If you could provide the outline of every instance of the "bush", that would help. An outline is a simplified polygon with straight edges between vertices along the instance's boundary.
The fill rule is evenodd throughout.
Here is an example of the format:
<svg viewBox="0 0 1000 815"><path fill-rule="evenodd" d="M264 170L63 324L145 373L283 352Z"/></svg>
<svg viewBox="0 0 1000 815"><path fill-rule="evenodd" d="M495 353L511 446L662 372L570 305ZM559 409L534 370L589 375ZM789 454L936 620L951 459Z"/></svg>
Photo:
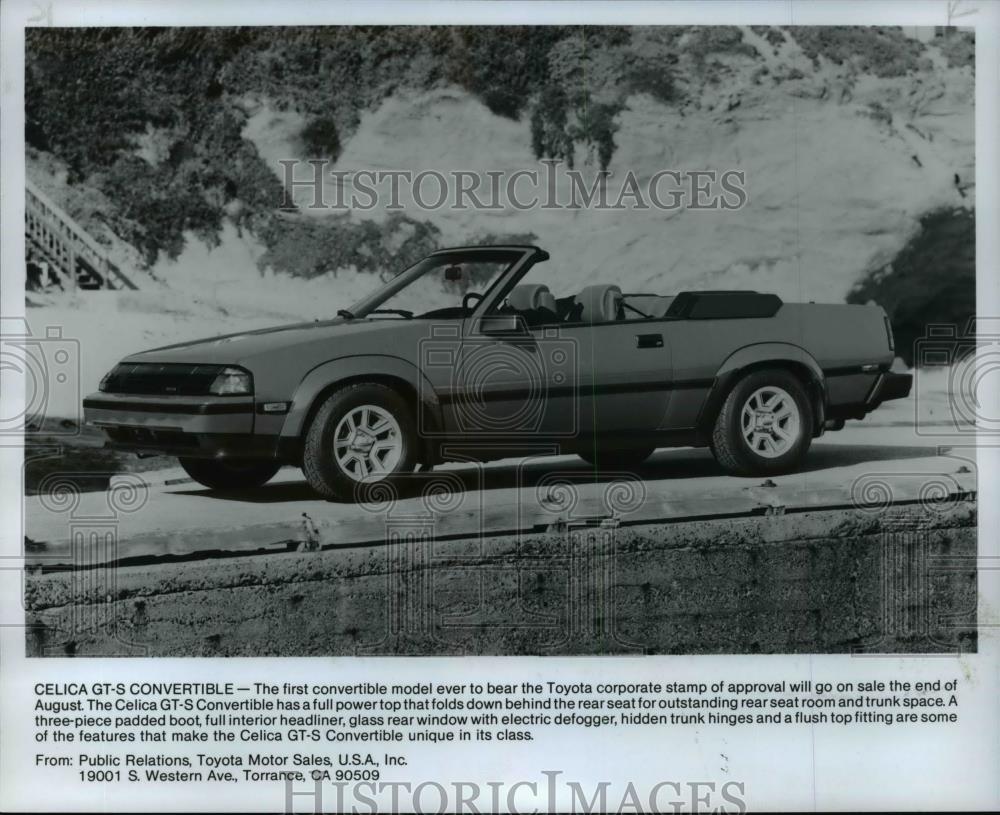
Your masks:
<svg viewBox="0 0 1000 815"><path fill-rule="evenodd" d="M904 35L900 28L851 26L811 26L786 28L788 32L817 67L821 56L838 65L851 64L862 72L885 78L900 76L919 69L919 60L925 50L924 44Z"/></svg>
<svg viewBox="0 0 1000 815"><path fill-rule="evenodd" d="M361 272L400 271L438 247L439 230L429 222L417 221L399 213L395 213L380 225L370 220L356 221L349 215L340 215L322 219L298 219L290 222L279 218L273 219L263 231L263 238L268 248L258 261L258 266L307 278L351 268Z"/></svg>
<svg viewBox="0 0 1000 815"><path fill-rule="evenodd" d="M955 68L970 67L974 74L975 68L975 30L962 30L947 28L943 36L935 41L947 61L949 67Z"/></svg>
<svg viewBox="0 0 1000 815"><path fill-rule="evenodd" d="M685 49L698 63L704 63L709 54L728 54L754 58L760 57L757 49L752 45L743 41L743 32L737 26L694 26L689 30Z"/></svg>
<svg viewBox="0 0 1000 815"><path fill-rule="evenodd" d="M493 113L516 120L532 96L538 92L547 80L549 51L554 44L567 35L569 29L559 26L468 26L456 28L447 57L446 76L482 100Z"/></svg>
<svg viewBox="0 0 1000 815"><path fill-rule="evenodd" d="M751 26L752 31L765 39L771 46L776 47L783 45L786 41L785 37L780 28L771 26Z"/></svg>
<svg viewBox="0 0 1000 815"><path fill-rule="evenodd" d="M868 274L848 295L847 302L863 304L872 301L883 307L889 316L895 336L896 353L910 366L914 361L914 342L925 335L927 325L933 323L947 323L955 325L961 330L975 313L976 284L975 275L975 212L968 209L938 209L923 216L917 233L888 264Z"/></svg>
<svg viewBox="0 0 1000 815"><path fill-rule="evenodd" d="M574 142L569 130L569 99L564 89L557 85L549 85L543 89L536 103L532 114L531 123L532 149L536 159L549 158L565 161L572 167L574 162Z"/></svg>
<svg viewBox="0 0 1000 815"><path fill-rule="evenodd" d="M327 116L321 116L313 119L304 127L300 135L307 156L311 158L328 158L334 161L340 156L341 145L337 128L333 119Z"/></svg>
<svg viewBox="0 0 1000 815"><path fill-rule="evenodd" d="M595 149L600 169L607 170L616 147L614 135L618 128L614 120L621 108L621 104L595 104L585 110L579 128L579 139L589 144Z"/></svg>
<svg viewBox="0 0 1000 815"><path fill-rule="evenodd" d="M310 278L347 269L374 274L394 273L405 269L440 247L440 231L432 224L395 213L380 225L367 221L355 221L348 214L321 219L298 219L291 221L275 218L261 231L269 247L258 261L259 268ZM477 233L463 243L470 245L505 244L523 245L536 243L538 237L533 233Z"/></svg>

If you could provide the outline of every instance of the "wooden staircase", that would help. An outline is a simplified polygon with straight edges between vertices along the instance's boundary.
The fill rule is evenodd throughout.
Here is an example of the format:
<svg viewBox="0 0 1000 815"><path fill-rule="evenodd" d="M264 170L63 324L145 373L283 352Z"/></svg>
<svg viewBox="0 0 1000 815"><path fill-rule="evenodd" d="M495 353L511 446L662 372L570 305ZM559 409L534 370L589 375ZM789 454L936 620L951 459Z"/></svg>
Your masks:
<svg viewBox="0 0 1000 815"><path fill-rule="evenodd" d="M56 274L64 287L72 290L125 289L138 290L137 286L109 258L106 251L64 211L33 183L26 179L26 254L45 260Z"/></svg>

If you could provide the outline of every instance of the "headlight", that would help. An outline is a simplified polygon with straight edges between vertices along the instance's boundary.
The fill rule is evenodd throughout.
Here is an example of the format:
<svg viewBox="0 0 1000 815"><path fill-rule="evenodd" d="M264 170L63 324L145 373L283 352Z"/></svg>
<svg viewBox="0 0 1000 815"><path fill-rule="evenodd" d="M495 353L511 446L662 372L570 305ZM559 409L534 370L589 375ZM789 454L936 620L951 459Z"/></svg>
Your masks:
<svg viewBox="0 0 1000 815"><path fill-rule="evenodd" d="M100 381L98 388L99 392L106 392L108 388L109 383L116 373L118 366L114 367L104 375Z"/></svg>
<svg viewBox="0 0 1000 815"><path fill-rule="evenodd" d="M249 372L236 367L227 367L220 372L209 387L209 393L215 395L247 395L252 394L252 380Z"/></svg>

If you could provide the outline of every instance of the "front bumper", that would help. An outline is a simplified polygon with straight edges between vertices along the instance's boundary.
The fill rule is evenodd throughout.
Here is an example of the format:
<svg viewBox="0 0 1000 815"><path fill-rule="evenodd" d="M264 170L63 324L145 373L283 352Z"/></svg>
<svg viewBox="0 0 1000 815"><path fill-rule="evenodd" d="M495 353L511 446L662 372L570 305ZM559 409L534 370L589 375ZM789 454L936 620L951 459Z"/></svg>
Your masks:
<svg viewBox="0 0 1000 815"><path fill-rule="evenodd" d="M95 393L83 400L84 420L87 424L103 429L107 437L106 446L123 451L206 458L233 457L271 457L276 455L276 437L254 435L255 408L253 397L173 397L169 398L103 393Z"/></svg>

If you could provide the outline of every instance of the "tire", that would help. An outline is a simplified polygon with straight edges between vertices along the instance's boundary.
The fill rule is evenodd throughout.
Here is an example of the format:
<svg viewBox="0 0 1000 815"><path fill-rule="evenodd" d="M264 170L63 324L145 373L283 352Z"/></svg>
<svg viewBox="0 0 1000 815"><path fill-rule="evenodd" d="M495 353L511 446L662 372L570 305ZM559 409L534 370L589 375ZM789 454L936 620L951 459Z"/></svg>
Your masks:
<svg viewBox="0 0 1000 815"><path fill-rule="evenodd" d="M264 459L240 459L222 460L191 458L179 458L180 465L191 478L210 489L243 489L260 487L272 478L283 464L279 461Z"/></svg>
<svg viewBox="0 0 1000 815"><path fill-rule="evenodd" d="M638 466L651 456L656 448L650 446L634 447L609 447L590 447L579 452L578 455L586 462L596 468L606 468Z"/></svg>
<svg viewBox="0 0 1000 815"><path fill-rule="evenodd" d="M313 418L305 436L302 468L309 485L324 498L341 501L356 500L360 490L389 481L400 474L412 471L417 461L419 447L413 412L405 399L396 391L384 385L373 383L357 383L335 392L325 400ZM377 430L388 419L389 431L370 433L357 431Z"/></svg>
<svg viewBox="0 0 1000 815"><path fill-rule="evenodd" d="M750 373L738 382L729 393L716 419L710 441L710 447L718 463L730 474L747 476L780 474L796 469L805 457L812 440L813 412L811 401L801 380L789 371L781 369L765 369Z"/></svg>

